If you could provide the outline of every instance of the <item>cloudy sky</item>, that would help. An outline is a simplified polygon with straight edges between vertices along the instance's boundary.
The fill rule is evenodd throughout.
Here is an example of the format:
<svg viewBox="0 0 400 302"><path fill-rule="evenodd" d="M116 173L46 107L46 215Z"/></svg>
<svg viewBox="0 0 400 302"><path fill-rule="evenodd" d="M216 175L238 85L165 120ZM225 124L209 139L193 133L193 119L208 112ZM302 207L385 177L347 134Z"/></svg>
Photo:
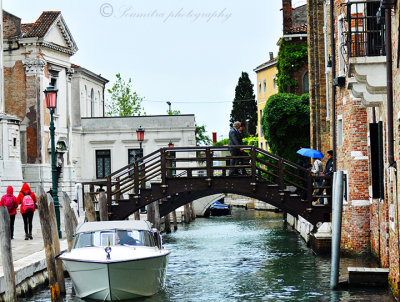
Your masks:
<svg viewBox="0 0 400 302"><path fill-rule="evenodd" d="M282 17L280 0L133 0L79 0L42 0L38 1L26 0L3 0L3 9L21 18L23 23L33 23L44 10L56 10L61 12L79 48L78 52L70 60L110 80L109 88L114 81L116 73L121 73L123 78L132 78L136 91L147 100L142 103L147 114L165 114L168 108L167 101L171 101L173 110L179 110L185 114L194 113L198 124L205 125L208 133L217 132L219 139L226 137L229 130L229 119L235 87L242 71L248 72L254 84L256 77L253 68L268 60L268 52L273 51L276 55L278 48L276 44L282 32Z"/></svg>

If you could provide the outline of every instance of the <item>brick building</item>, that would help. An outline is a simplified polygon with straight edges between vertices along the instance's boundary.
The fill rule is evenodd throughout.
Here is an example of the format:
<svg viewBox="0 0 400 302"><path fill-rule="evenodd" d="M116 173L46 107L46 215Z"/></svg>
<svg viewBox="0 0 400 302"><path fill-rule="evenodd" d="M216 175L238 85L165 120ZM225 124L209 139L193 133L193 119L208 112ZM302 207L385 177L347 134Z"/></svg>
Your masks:
<svg viewBox="0 0 400 302"><path fill-rule="evenodd" d="M288 44L293 45L293 44L300 45L307 45L307 16L306 5L302 5L295 8L292 5L292 0L282 0L283 31L283 35L279 42L280 45L283 40ZM308 65L306 61L304 65L297 69L290 72L290 78L295 80L297 83L297 85L289 86L286 92L293 93L299 95L309 92L309 86ZM279 54L278 56L278 62L279 60Z"/></svg>
<svg viewBox="0 0 400 302"><path fill-rule="evenodd" d="M308 42L308 57L310 108L310 142L311 148L319 150L325 154L332 149L331 132L331 97L330 72L331 68L327 66L332 64L331 52L329 35L330 33L329 1L308 1L307 12L308 34L307 42Z"/></svg>
<svg viewBox="0 0 400 302"><path fill-rule="evenodd" d="M314 147L320 147L325 150L331 147L336 155L336 170L343 170L345 175L345 193L343 197L343 211L341 248L344 253L361 254L371 253L376 256L382 267L389 267L389 283L395 295L399 297L399 211L397 163L400 150L400 88L398 48L399 4L392 1L316 1L308 0L309 33L309 51L315 56L310 64L311 116L311 140ZM330 56L333 62L333 71L323 82L324 74L328 75L326 67ZM331 34L330 27L334 30L334 39ZM328 16L333 16L333 24ZM322 93L324 84L326 95Z"/></svg>

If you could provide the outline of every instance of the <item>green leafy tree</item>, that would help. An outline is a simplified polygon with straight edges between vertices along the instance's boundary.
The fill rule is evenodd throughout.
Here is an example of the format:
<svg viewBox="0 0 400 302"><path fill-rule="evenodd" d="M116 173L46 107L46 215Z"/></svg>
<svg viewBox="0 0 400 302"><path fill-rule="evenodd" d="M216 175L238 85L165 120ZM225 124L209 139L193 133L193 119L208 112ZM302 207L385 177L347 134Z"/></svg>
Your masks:
<svg viewBox="0 0 400 302"><path fill-rule="evenodd" d="M223 139L214 143L213 142L213 146L227 146L229 142L229 138L225 138L227 139Z"/></svg>
<svg viewBox="0 0 400 302"><path fill-rule="evenodd" d="M206 133L205 125L200 126L196 124L195 136L196 138L196 144L197 146L206 145L206 146L211 145L212 141L211 139Z"/></svg>
<svg viewBox="0 0 400 302"><path fill-rule="evenodd" d="M295 71L299 69L307 63L308 57L308 52L307 43L301 44L291 44L283 39L280 41L280 46L278 54L278 62L277 67L278 71L277 78L278 89L279 93L284 93L289 92L290 88L298 85L297 81L291 76Z"/></svg>
<svg viewBox="0 0 400 302"><path fill-rule="evenodd" d="M287 159L295 162L297 157L296 151L301 147L308 147L310 143L310 120L309 95L307 94L300 96L288 93L279 93L271 96L268 100L265 107L261 122L262 130L265 138L269 144L271 152Z"/></svg>
<svg viewBox="0 0 400 302"><path fill-rule="evenodd" d="M181 111L179 110L167 110L167 114L170 115L177 115L181 114Z"/></svg>
<svg viewBox="0 0 400 302"><path fill-rule="evenodd" d="M232 110L230 116L230 127L236 121L247 122L246 126L244 130L244 136L252 135L256 135L257 115L257 105L253 87L254 86L251 82L249 76L246 72L242 72L241 76L235 89L235 97L233 103Z"/></svg>
<svg viewBox="0 0 400 302"><path fill-rule="evenodd" d="M121 76L119 72L116 76L117 79L112 88L107 90L111 96L111 100L106 105L106 114L112 116L135 116L146 115L141 106L143 99L134 91L131 77L126 82Z"/></svg>

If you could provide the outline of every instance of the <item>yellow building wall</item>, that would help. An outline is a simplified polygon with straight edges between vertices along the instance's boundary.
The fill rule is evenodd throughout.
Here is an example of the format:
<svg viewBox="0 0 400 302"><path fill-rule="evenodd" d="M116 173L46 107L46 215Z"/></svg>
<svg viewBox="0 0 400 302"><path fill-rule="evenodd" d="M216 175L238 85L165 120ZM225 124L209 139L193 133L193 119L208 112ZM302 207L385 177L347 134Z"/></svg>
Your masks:
<svg viewBox="0 0 400 302"><path fill-rule="evenodd" d="M278 93L278 87L276 83L276 79L277 69L276 64L268 67L264 69L257 72L257 103L258 121L257 125L258 133L258 147L268 151L268 148L264 137L262 133L261 126L261 120L265 105L269 97L274 94ZM265 80L265 85L263 84Z"/></svg>

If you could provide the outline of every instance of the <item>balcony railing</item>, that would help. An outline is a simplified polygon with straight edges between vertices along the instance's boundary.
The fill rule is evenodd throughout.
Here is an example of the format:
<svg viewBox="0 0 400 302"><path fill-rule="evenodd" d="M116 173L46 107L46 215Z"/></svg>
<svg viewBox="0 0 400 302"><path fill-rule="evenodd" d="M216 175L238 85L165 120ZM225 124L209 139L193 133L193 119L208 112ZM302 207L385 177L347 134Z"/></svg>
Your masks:
<svg viewBox="0 0 400 302"><path fill-rule="evenodd" d="M380 18L380 1L359 1L355 2L347 2L347 49L349 57L380 56L385 56L385 38L384 13Z"/></svg>

